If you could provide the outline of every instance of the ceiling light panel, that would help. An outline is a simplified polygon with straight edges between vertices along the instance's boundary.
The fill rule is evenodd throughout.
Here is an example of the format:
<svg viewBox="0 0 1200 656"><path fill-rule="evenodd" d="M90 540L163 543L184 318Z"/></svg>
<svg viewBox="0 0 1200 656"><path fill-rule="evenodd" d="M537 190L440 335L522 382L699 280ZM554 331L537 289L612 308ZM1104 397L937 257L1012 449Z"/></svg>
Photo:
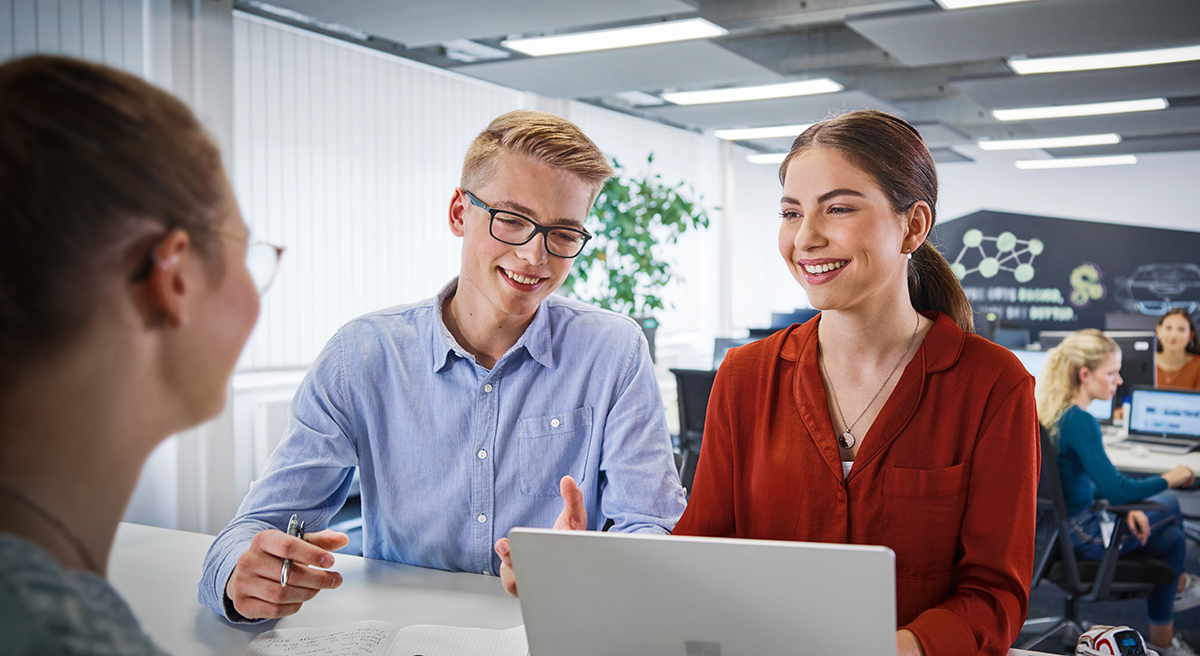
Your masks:
<svg viewBox="0 0 1200 656"><path fill-rule="evenodd" d="M1002 121L1035 120L1039 119L1075 117L1159 110L1166 109L1169 103L1162 98L1113 102L1010 109L993 110L993 116Z"/></svg>
<svg viewBox="0 0 1200 656"><path fill-rule="evenodd" d="M1015 162L1016 168L1026 170L1109 166L1134 164L1138 162L1134 155L1120 155L1116 156L1094 157L1063 158L1032 160L1020 160Z"/></svg>
<svg viewBox="0 0 1200 656"><path fill-rule="evenodd" d="M839 92L843 89L842 85L827 78L761 86L728 88L697 91L665 93L661 94L664 99L677 105L707 104L761 100Z"/></svg>
<svg viewBox="0 0 1200 656"><path fill-rule="evenodd" d="M505 40L501 42L504 47L533 56L543 56L631 47L715 37L727 34L727 30L701 18L663 22L620 28L532 38Z"/></svg>
<svg viewBox="0 0 1200 656"><path fill-rule="evenodd" d="M787 137L796 137L813 124L806 124L773 126L750 128L718 129L713 132L714 136L721 139L730 141Z"/></svg>
<svg viewBox="0 0 1200 656"><path fill-rule="evenodd" d="M944 9L952 10L1000 4L1007 4L1021 2L1027 2L1031 0L936 0Z"/></svg>
<svg viewBox="0 0 1200 656"><path fill-rule="evenodd" d="M1200 45L1185 47L1127 52L1058 57L1009 59L1007 64L1016 72L1023 75L1131 67L1186 62L1200 60Z"/></svg>
<svg viewBox="0 0 1200 656"><path fill-rule="evenodd" d="M1012 140L999 140L981 141L976 144L982 149L990 151L1009 150L1055 148L1109 145L1120 143L1121 137L1116 133L1103 134Z"/></svg>

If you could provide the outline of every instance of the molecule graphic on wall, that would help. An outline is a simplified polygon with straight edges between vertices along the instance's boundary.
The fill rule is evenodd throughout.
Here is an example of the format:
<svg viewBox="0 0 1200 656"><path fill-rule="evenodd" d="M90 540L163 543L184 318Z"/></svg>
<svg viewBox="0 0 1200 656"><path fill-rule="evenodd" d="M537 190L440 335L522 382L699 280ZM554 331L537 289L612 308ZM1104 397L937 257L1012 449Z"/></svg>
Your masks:
<svg viewBox="0 0 1200 656"><path fill-rule="evenodd" d="M987 237L979 229L970 229L963 236L963 247L951 267L955 275L961 280L971 273L977 272L985 278L992 278L1002 271L1012 272L1014 279L1020 283L1030 282L1035 273L1033 265L1034 258L1043 252L1044 244L1040 239L1019 240L1013 233L1006 231L995 237ZM972 251L977 251L980 259L974 268L968 269L963 261ZM989 255L984 245L991 242L994 247L995 255Z"/></svg>

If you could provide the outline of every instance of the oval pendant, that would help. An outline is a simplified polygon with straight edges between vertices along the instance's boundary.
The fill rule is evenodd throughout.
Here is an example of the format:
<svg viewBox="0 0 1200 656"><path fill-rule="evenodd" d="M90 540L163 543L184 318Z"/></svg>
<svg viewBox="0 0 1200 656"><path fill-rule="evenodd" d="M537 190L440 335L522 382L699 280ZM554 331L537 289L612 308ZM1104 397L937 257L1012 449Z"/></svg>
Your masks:
<svg viewBox="0 0 1200 656"><path fill-rule="evenodd" d="M855 446L856 440L852 433L848 430L838 437L838 442L842 448L849 449Z"/></svg>

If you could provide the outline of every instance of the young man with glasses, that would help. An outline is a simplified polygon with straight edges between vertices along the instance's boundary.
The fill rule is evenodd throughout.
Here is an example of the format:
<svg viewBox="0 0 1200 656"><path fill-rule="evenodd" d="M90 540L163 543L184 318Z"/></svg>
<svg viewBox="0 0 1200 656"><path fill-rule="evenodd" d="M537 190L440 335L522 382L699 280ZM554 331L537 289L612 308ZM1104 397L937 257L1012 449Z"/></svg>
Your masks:
<svg viewBox="0 0 1200 656"><path fill-rule="evenodd" d="M291 406L292 419L282 441L229 527L218 536L208 554L200 587L200 601L234 622L293 614L318 592L341 584L327 552L345 545L346 536L323 529L296 539L283 532L294 512L313 529L324 528L346 498L356 467L361 477L365 556L427 567L501 575L507 591L517 593L505 536L514 525L599 530L611 519L612 530L669 533L682 512L685 500L674 466L662 404L645 341L638 326L629 319L554 294L590 237L582 224L611 169L599 148L570 122L543 112L520 110L496 118L470 145L460 184L449 201L449 228L462 242L461 272L434 299L372 313L343 326L314 363ZM279 582L283 558L293 561L286 587Z"/></svg>

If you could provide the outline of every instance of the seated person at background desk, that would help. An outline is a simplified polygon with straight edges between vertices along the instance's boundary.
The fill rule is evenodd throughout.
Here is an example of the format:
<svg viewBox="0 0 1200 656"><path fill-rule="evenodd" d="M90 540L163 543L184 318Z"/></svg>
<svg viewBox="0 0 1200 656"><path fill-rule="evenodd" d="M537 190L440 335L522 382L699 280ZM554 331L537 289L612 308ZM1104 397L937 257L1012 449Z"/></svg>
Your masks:
<svg viewBox="0 0 1200 656"><path fill-rule="evenodd" d="M717 374L708 408L703 446L689 504L674 534L883 545L896 551L897 653L955 656L1006 653L1025 620L1033 560L1039 450L1032 378L1011 352L972 333L971 306L948 263L926 240L934 222L938 186L934 161L917 131L899 118L875 111L860 111L815 124L797 138L779 171L783 189L778 249L819 314L815 319L730 351Z"/></svg>
<svg viewBox="0 0 1200 656"><path fill-rule="evenodd" d="M1039 419L1060 451L1057 460L1073 532L1071 538L1080 559L1101 560L1106 545L1101 525L1104 513L1092 508L1097 497L1118 505L1145 500L1163 504L1167 511L1131 512L1127 519L1130 531L1121 547L1122 554L1138 549L1173 566L1179 574L1178 584L1159 585L1148 599L1149 641L1161 656L1193 656L1196 652L1173 633L1173 613L1200 605L1200 579L1185 573L1186 544L1178 501L1172 494L1162 494L1168 487L1183 488L1194 483L1193 471L1181 464L1160 476L1130 479L1117 471L1106 454L1098 421L1085 409L1094 400L1110 400L1120 385L1121 349L1112 339L1099 330L1087 329L1074 333L1050 351L1037 382L1037 403Z"/></svg>
<svg viewBox="0 0 1200 656"><path fill-rule="evenodd" d="M0 652L7 654L164 654L141 629L129 606L105 579L110 552L119 523L148 456L163 439L216 415L225 404L228 380L259 311L258 293L268 281L252 279L245 257L269 246L250 242L214 142L184 103L136 76L96 64L58 57L29 57L0 65Z"/></svg>
<svg viewBox="0 0 1200 656"><path fill-rule="evenodd" d="M1162 388L1175 388L1193 390L1200 390L1200 343L1194 321L1183 309L1176 309L1169 312L1160 319L1156 327L1157 344L1156 365L1156 386Z"/></svg>
<svg viewBox="0 0 1200 656"><path fill-rule="evenodd" d="M668 533L682 513L684 502L646 341L634 321L554 294L589 238L582 224L603 183L613 173L604 155L573 123L544 112L518 110L498 117L474 140L465 157L461 182L449 202L449 228L463 240L460 274L434 298L369 314L342 326L315 361L291 405L291 420L282 440L229 526L217 537L206 558L198 595L203 603L233 621L291 615L321 590L339 585L337 573L308 567L332 565L333 557L324 550L344 547L346 536L328 531L313 533L301 541L282 532L294 512L315 530L323 528L344 502L356 466L361 474L365 556L432 568L502 575L507 590L515 592L505 535L513 526L599 528L610 518L615 531ZM280 586L281 562L286 557L295 560L287 587Z"/></svg>

